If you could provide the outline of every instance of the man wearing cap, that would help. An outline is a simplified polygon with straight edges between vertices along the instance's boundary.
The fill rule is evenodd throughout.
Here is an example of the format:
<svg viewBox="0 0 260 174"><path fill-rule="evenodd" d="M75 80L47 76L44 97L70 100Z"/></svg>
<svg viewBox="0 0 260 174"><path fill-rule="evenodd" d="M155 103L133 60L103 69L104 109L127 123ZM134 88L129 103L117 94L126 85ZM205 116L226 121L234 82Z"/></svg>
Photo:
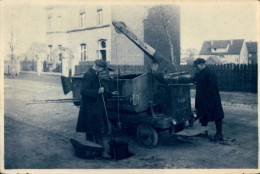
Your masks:
<svg viewBox="0 0 260 174"><path fill-rule="evenodd" d="M194 61L194 65L195 67L198 71L195 76L196 86L195 107L197 110L197 114L200 119L202 126L207 126L207 123L211 121L215 121L216 129L216 133L214 137L211 137L211 140L216 141L223 140L222 127L222 121L224 117L224 115L217 83L217 79L215 75L206 65L206 61L201 58L199 58Z"/></svg>
<svg viewBox="0 0 260 174"><path fill-rule="evenodd" d="M81 101L80 108L76 130L78 132L86 132L86 139L93 141L98 144L104 147L103 137L108 135L109 131L109 124L106 118L104 105L102 97L107 98L117 94L117 91L112 92L111 85L111 79L107 69L107 65L106 61L100 59L95 61L94 67L89 69L83 76L82 85L80 93L81 93ZM104 152L101 156L109 158L108 152Z"/></svg>

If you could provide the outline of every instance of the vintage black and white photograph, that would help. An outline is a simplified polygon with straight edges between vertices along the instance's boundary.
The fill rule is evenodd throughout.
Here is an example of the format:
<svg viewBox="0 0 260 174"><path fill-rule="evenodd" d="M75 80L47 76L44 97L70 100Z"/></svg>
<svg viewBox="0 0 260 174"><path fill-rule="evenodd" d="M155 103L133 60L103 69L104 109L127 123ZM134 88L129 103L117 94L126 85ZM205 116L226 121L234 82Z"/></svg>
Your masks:
<svg viewBox="0 0 260 174"><path fill-rule="evenodd" d="M175 169L184 169L183 173L195 172L202 173L259 173L258 134L258 97L257 88L259 24L259 1L241 1L234 3L221 1L203 2L146 2L126 3L98 1L59 1L55 2L17 1L1 1L2 14L1 27L1 37L2 85L1 106L2 111L1 173L46 173L58 171L75 173L106 172L100 169L118 169L112 173L131 172L125 169L137 169L134 173L147 169L143 173L162 172L154 169L170 169L167 173L173 173Z"/></svg>

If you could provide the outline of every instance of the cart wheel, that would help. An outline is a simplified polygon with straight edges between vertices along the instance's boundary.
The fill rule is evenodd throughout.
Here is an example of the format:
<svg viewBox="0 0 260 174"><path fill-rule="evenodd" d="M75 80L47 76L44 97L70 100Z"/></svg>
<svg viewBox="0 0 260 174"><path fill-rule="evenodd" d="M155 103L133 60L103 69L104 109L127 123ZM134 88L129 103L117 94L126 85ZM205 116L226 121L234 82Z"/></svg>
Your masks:
<svg viewBox="0 0 260 174"><path fill-rule="evenodd" d="M137 129L137 130L136 134L138 143L143 147L148 148L152 148L156 147L156 146L158 143L158 134L156 130L149 125L145 124L140 124Z"/></svg>

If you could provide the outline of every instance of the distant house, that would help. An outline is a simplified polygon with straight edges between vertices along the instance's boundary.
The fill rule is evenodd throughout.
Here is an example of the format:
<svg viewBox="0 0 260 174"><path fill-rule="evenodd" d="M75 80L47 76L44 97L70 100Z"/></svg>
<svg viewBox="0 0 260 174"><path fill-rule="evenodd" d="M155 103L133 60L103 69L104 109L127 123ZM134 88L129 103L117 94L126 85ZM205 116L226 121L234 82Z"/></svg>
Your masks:
<svg viewBox="0 0 260 174"><path fill-rule="evenodd" d="M220 40L204 41L204 42L200 51L199 56L202 58L206 59L214 57L214 60L220 59L221 63L228 63L243 64L247 64L248 62L248 53L246 45L244 41L244 39L236 39L232 40Z"/></svg>
<svg viewBox="0 0 260 174"><path fill-rule="evenodd" d="M248 63L251 64L256 64L257 62L257 56L258 58L257 51L257 42L246 42L246 44L248 52Z"/></svg>

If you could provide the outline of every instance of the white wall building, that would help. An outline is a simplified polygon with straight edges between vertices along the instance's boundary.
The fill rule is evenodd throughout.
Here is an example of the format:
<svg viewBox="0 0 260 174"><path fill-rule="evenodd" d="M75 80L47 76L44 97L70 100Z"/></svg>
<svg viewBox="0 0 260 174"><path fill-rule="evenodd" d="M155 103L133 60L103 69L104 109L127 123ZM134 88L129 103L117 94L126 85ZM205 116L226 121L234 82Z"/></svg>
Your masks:
<svg viewBox="0 0 260 174"><path fill-rule="evenodd" d="M89 61L93 61L97 59L102 59L106 60L112 64L119 64L142 65L144 64L144 54L141 50L122 34L117 34L111 21L122 21L141 39L143 39L144 35L143 19L147 16L147 9L143 6L93 6L82 5L78 6L50 6L46 8L47 14L47 34L46 32L48 50L49 50L48 57L49 63L55 62L61 63L61 57L59 48L67 48L74 54L68 57L73 60L73 64L75 65Z"/></svg>

